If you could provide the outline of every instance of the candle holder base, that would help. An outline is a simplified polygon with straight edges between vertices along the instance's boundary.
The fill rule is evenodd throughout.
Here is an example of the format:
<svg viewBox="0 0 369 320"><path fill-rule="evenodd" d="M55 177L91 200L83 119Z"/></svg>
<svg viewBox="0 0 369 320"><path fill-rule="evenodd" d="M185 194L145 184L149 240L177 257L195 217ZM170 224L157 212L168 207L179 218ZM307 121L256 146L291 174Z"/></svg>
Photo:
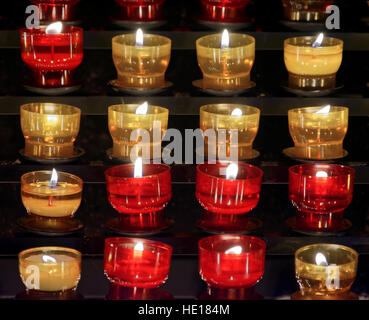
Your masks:
<svg viewBox="0 0 369 320"><path fill-rule="evenodd" d="M295 95L303 97L321 97L326 96L337 93L340 90L344 87L343 85L339 85L334 88L314 89L311 90L307 89L292 88L285 84L281 86L284 90Z"/></svg>
<svg viewBox="0 0 369 320"><path fill-rule="evenodd" d="M69 235L80 231L84 227L81 221L72 217L52 218L45 217L33 215L32 214L19 218L16 223L21 227L29 232L45 236L60 236Z"/></svg>
<svg viewBox="0 0 369 320"><path fill-rule="evenodd" d="M130 158L122 157L117 157L113 155L113 148L110 148L106 150L106 155L108 160L114 163L121 164L128 163L132 163L131 159ZM153 163L162 163L161 158L157 159L150 159L150 162ZM161 148L161 152L163 149L164 148Z"/></svg>
<svg viewBox="0 0 369 320"><path fill-rule="evenodd" d="M198 89L199 90L207 94L217 96L237 96L244 93L248 92L256 86L255 82L251 81L250 82L248 87L229 90L229 89L222 90L218 89L214 89L207 87L205 87L203 83L203 79L199 79L192 82L192 85Z"/></svg>
<svg viewBox="0 0 369 320"><path fill-rule="evenodd" d="M141 288L135 288L127 287L111 283L109 287L109 291L106 297L106 300L172 300L174 299L173 295L169 292L158 288L149 289Z"/></svg>
<svg viewBox="0 0 369 320"><path fill-rule="evenodd" d="M48 87L50 88L44 87L46 88L28 85L24 85L24 88L30 92L42 95L51 96L55 96L64 95L77 91L81 88L81 83L77 85L54 88Z"/></svg>
<svg viewBox="0 0 369 320"><path fill-rule="evenodd" d="M77 291L73 289L68 290L56 292L52 292L33 290L26 290L20 293L15 296L15 300L83 300L84 298L82 294L81 294Z"/></svg>
<svg viewBox="0 0 369 320"><path fill-rule="evenodd" d="M358 295L353 292L349 291L344 292L340 294L322 295L304 294L300 291L297 291L291 295L291 300L359 300Z"/></svg>
<svg viewBox="0 0 369 320"><path fill-rule="evenodd" d="M122 217L118 217L110 219L106 223L106 227L110 230L114 232L122 235L133 236L148 236L157 234L162 232L170 228L174 224L174 220L165 218L164 212L160 214L156 213L140 214L122 214Z"/></svg>
<svg viewBox="0 0 369 320"><path fill-rule="evenodd" d="M196 225L200 229L210 234L222 234L226 233L237 234L248 234L254 232L262 227L262 222L260 219L253 217L249 217L248 214L235 215L225 214L217 214L209 212L206 212L202 214L201 219L197 221Z"/></svg>
<svg viewBox="0 0 369 320"><path fill-rule="evenodd" d="M283 150L283 154L289 158L302 163L317 163L315 162L324 163L333 163L340 159L344 158L348 156L348 151L347 151L343 149L342 154L343 155L332 158L321 159L317 158L318 159L313 158L309 159L300 158L300 157L296 155L295 148L296 147L290 147Z"/></svg>
<svg viewBox="0 0 369 320"><path fill-rule="evenodd" d="M111 80L108 84L112 89L115 92L121 94L128 94L138 96L147 96L156 95L166 91L167 90L174 85L173 84L173 83L169 81L165 81L162 87L153 88L131 87L122 87L117 79L113 80Z"/></svg>
<svg viewBox="0 0 369 320"><path fill-rule="evenodd" d="M215 30L222 30L226 29L229 30L234 31L242 29L246 29L250 27L253 23L253 21L246 19L242 21L234 22L226 22L212 21L200 18L195 18L195 19L199 25L204 26L210 29Z"/></svg>
<svg viewBox="0 0 369 320"><path fill-rule="evenodd" d="M84 149L79 147L75 147L73 156L66 158L41 158L25 155L24 150L24 149L19 150L19 153L21 157L25 160L42 164L61 164L74 162L78 160L85 154L85 150Z"/></svg>
<svg viewBox="0 0 369 320"><path fill-rule="evenodd" d="M288 28L292 30L303 32L315 32L323 30L325 30L325 23L321 22L309 22L297 21L279 20L279 23Z"/></svg>
<svg viewBox="0 0 369 320"><path fill-rule="evenodd" d="M247 288L231 289L225 289L208 287L207 290L199 294L197 297L198 300L263 300L264 298L263 296L255 292L254 287Z"/></svg>
<svg viewBox="0 0 369 320"><path fill-rule="evenodd" d="M166 24L167 22L166 20L146 21L138 21L126 20L122 20L115 18L111 18L111 22L114 26L125 29L133 30L137 30L139 28L143 28L141 29L148 30L158 28Z"/></svg>
<svg viewBox="0 0 369 320"><path fill-rule="evenodd" d="M319 230L310 229L299 224L298 220L299 219L295 216L286 220L286 223L289 228L293 231L304 235L313 236L341 236L345 234L352 226L352 223L347 219L342 219L342 222L335 227L335 230L317 231Z"/></svg>

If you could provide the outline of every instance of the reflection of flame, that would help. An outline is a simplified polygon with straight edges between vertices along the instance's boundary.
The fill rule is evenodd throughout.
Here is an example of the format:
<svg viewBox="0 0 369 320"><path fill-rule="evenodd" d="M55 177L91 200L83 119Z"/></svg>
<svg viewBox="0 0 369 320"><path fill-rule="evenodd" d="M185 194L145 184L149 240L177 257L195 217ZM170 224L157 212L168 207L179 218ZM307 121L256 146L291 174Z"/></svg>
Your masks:
<svg viewBox="0 0 369 320"><path fill-rule="evenodd" d="M58 116L54 115L47 115L47 122L57 122L58 120Z"/></svg>
<svg viewBox="0 0 369 320"><path fill-rule="evenodd" d="M234 163L232 163L228 165L226 169L226 179L235 180L237 178L238 170L238 165Z"/></svg>
<svg viewBox="0 0 369 320"><path fill-rule="evenodd" d="M317 171L316 173L316 177L318 177L327 178L328 176L327 172L323 171Z"/></svg>
<svg viewBox="0 0 369 320"><path fill-rule="evenodd" d="M320 47L323 41L324 35L323 33L320 33L316 39L313 43L312 46L313 48Z"/></svg>
<svg viewBox="0 0 369 320"><path fill-rule="evenodd" d="M143 115L147 114L148 108L148 104L149 103L145 102L144 103L137 107L136 111L134 112L137 114Z"/></svg>
<svg viewBox="0 0 369 320"><path fill-rule="evenodd" d="M227 30L228 29L224 29L223 34L222 32L221 42L221 46L222 50L224 48L229 48L229 34Z"/></svg>
<svg viewBox="0 0 369 320"><path fill-rule="evenodd" d="M137 242L137 243L134 248L134 251L144 251L144 247L142 242Z"/></svg>
<svg viewBox="0 0 369 320"><path fill-rule="evenodd" d="M43 255L42 258L43 262L46 263L55 263L57 262L55 258L48 255Z"/></svg>
<svg viewBox="0 0 369 320"><path fill-rule="evenodd" d="M45 32L47 34L60 34L62 30L63 24L60 22L54 22L56 23L52 23L47 26Z"/></svg>
<svg viewBox="0 0 369 320"><path fill-rule="evenodd" d="M225 254L241 254L242 252L242 247L240 246L235 246L225 251Z"/></svg>
<svg viewBox="0 0 369 320"><path fill-rule="evenodd" d="M52 174L50 180L50 186L51 188L55 188L57 186L58 180L58 176L57 172L53 167Z"/></svg>
<svg viewBox="0 0 369 320"><path fill-rule="evenodd" d="M137 28L136 37L136 43L135 41L136 46L143 46L143 32L141 28L139 28L138 30Z"/></svg>
<svg viewBox="0 0 369 320"><path fill-rule="evenodd" d="M329 113L331 108L331 106L329 105L326 106L316 112L316 114L325 114L325 115Z"/></svg>
<svg viewBox="0 0 369 320"><path fill-rule="evenodd" d="M135 160L134 169L134 177L137 178L141 178L142 176L142 170L143 164L142 159L143 158L139 157Z"/></svg>
<svg viewBox="0 0 369 320"><path fill-rule="evenodd" d="M318 266L328 266L328 263L326 258L325 255L319 252L318 252L315 257L315 261Z"/></svg>
<svg viewBox="0 0 369 320"><path fill-rule="evenodd" d="M240 108L236 108L231 112L231 116L238 117L242 116L242 110Z"/></svg>

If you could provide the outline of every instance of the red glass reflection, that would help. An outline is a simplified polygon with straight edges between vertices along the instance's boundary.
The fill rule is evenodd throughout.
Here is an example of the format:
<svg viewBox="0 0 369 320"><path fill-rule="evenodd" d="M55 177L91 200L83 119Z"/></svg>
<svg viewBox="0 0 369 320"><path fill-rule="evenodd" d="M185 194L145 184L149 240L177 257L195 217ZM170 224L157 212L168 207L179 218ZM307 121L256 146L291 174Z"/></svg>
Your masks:
<svg viewBox="0 0 369 320"><path fill-rule="evenodd" d="M45 21L49 22L56 21L73 21L75 18L75 5L81 0L30 0L33 4L38 6L39 10L39 15L40 21Z"/></svg>
<svg viewBox="0 0 369 320"><path fill-rule="evenodd" d="M158 288L149 289L143 288L132 288L114 284L110 284L109 291L107 296L107 300L170 300L174 299L173 295L169 292Z"/></svg>
<svg viewBox="0 0 369 320"><path fill-rule="evenodd" d="M202 7L201 8L201 18L202 20L222 22L242 22L246 20L245 8L251 0L201 0Z"/></svg>
<svg viewBox="0 0 369 320"><path fill-rule="evenodd" d="M121 13L119 18L122 20L139 21L156 21L162 19L162 6L165 0L115 0L121 8Z"/></svg>
<svg viewBox="0 0 369 320"><path fill-rule="evenodd" d="M261 279L264 273L266 243L262 240L255 237L240 235L217 235L201 239L198 244L199 248L199 272L201 277L210 287L225 288L245 288L253 286Z"/></svg>

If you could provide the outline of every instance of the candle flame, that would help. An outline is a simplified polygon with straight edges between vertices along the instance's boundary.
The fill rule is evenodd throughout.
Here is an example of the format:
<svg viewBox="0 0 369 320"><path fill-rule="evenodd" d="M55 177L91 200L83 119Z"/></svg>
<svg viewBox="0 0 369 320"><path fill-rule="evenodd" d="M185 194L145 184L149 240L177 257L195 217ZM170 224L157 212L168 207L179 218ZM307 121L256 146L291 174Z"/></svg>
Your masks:
<svg viewBox="0 0 369 320"><path fill-rule="evenodd" d="M51 188L55 188L57 186L58 180L58 175L56 170L54 169L56 168L53 168L52 173L50 180L50 186Z"/></svg>
<svg viewBox="0 0 369 320"><path fill-rule="evenodd" d="M42 258L43 262L46 263L55 263L57 262L55 258L51 256L47 255L43 255Z"/></svg>
<svg viewBox="0 0 369 320"><path fill-rule="evenodd" d="M328 177L328 173L324 171L317 171L316 176L317 177L327 178Z"/></svg>
<svg viewBox="0 0 369 320"><path fill-rule="evenodd" d="M142 115L146 115L148 110L148 104L149 103L145 102L144 103L137 107L136 112L134 113Z"/></svg>
<svg viewBox="0 0 369 320"><path fill-rule="evenodd" d="M231 116L235 117L239 117L242 116L242 110L240 108L236 108L231 112Z"/></svg>
<svg viewBox="0 0 369 320"><path fill-rule="evenodd" d="M232 163L228 165L226 169L226 179L233 180L235 180L237 178L238 172L238 165L234 163Z"/></svg>
<svg viewBox="0 0 369 320"><path fill-rule="evenodd" d="M325 114L325 115L329 113L331 108L331 106L329 105L326 106L316 112L316 114Z"/></svg>
<svg viewBox="0 0 369 320"><path fill-rule="evenodd" d="M142 172L143 166L143 162L141 157L139 157L135 160L134 169L134 177L137 178L142 178Z"/></svg>
<svg viewBox="0 0 369 320"><path fill-rule="evenodd" d="M313 43L312 46L313 48L320 47L323 41L324 35L323 33L320 33L316 39Z"/></svg>
<svg viewBox="0 0 369 320"><path fill-rule="evenodd" d="M144 247L142 242L137 242L137 243L134 248L134 251L144 251Z"/></svg>
<svg viewBox="0 0 369 320"><path fill-rule="evenodd" d="M242 247L240 246L235 246L225 251L225 254L241 254L242 252Z"/></svg>
<svg viewBox="0 0 369 320"><path fill-rule="evenodd" d="M222 49L227 48L229 48L229 34L227 29L224 29L223 34L222 32L221 43L221 47Z"/></svg>
<svg viewBox="0 0 369 320"><path fill-rule="evenodd" d="M143 46L143 32L141 28L138 28L136 32L136 43L135 41L136 46Z"/></svg>
<svg viewBox="0 0 369 320"><path fill-rule="evenodd" d="M48 34L60 34L62 31L63 26L62 22L58 22L60 21L49 24L46 28L45 33Z"/></svg>
<svg viewBox="0 0 369 320"><path fill-rule="evenodd" d="M318 252L315 257L315 261L318 266L328 266L328 263L326 258L325 255L319 252Z"/></svg>

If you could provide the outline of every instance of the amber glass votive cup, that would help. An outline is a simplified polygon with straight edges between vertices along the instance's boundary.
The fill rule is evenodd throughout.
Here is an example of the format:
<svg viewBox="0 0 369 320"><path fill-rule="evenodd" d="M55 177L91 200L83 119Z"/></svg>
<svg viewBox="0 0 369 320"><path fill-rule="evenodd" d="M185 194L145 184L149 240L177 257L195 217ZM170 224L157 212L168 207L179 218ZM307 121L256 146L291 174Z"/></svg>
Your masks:
<svg viewBox="0 0 369 320"><path fill-rule="evenodd" d="M322 114L323 107L309 107L290 109L288 113L289 132L294 142L294 153L296 158L316 160L326 160L342 158L344 153L343 148L343 141L348 129L348 119L349 109L345 107L332 106L328 112Z"/></svg>
<svg viewBox="0 0 369 320"><path fill-rule="evenodd" d="M295 266L296 278L300 288L301 293L305 295L316 296L337 296L349 291L356 277L358 261L358 253L354 250L345 246L333 244L313 244L298 249L295 253Z"/></svg>
<svg viewBox="0 0 369 320"><path fill-rule="evenodd" d="M299 22L322 22L327 17L326 8L335 2L332 0L282 0L283 7L284 11L284 18L287 20Z"/></svg>

